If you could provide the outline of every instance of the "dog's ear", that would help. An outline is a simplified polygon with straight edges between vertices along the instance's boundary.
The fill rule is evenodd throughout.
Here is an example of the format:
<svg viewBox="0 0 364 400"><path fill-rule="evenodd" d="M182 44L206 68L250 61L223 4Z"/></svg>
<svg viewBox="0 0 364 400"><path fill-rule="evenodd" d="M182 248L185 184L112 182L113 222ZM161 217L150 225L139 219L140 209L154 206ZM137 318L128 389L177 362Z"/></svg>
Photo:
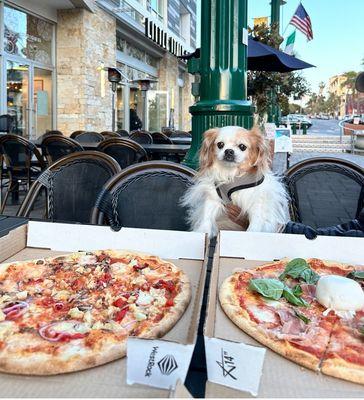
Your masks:
<svg viewBox="0 0 364 400"><path fill-rule="evenodd" d="M258 126L254 126L248 133L249 140L251 144L249 151L249 165L252 172L260 171L264 173L269 167L269 152L267 142L265 138L260 130Z"/></svg>
<svg viewBox="0 0 364 400"><path fill-rule="evenodd" d="M214 128L206 131L203 136L203 140L199 154L199 170L201 174L207 169L211 167L214 161L214 153L213 149L214 147L214 143L218 133L218 128Z"/></svg>

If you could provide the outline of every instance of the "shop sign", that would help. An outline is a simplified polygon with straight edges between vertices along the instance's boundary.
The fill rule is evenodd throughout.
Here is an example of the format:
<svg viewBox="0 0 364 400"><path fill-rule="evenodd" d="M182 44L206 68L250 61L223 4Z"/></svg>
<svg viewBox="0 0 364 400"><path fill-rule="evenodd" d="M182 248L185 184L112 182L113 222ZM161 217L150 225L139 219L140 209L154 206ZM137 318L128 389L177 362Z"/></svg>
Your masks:
<svg viewBox="0 0 364 400"><path fill-rule="evenodd" d="M165 49L177 57L184 55L188 53L178 41L168 35L168 33L159 27L152 21L147 18L145 20L145 36L146 36L161 47Z"/></svg>

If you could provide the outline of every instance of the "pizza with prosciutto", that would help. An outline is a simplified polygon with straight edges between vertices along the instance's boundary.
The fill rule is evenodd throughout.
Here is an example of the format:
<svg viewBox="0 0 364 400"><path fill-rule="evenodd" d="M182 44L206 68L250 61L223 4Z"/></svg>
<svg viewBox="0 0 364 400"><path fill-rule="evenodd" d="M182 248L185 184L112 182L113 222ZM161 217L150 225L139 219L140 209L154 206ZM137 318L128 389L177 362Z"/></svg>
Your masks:
<svg viewBox="0 0 364 400"><path fill-rule="evenodd" d="M354 268L353 266L313 259L294 259L270 263L256 268L236 271L221 284L219 296L220 303L225 312L234 323L253 338L285 357L310 369L351 381L364 384L364 268Z"/></svg>
<svg viewBox="0 0 364 400"><path fill-rule="evenodd" d="M108 251L81 252L59 257L9 263L0 265L0 371L21 374L50 375L80 370L96 366L125 356L127 336L135 336L143 338L153 338L162 336L178 322L190 301L191 293L190 281L185 273L174 265L157 257L126 251Z"/></svg>

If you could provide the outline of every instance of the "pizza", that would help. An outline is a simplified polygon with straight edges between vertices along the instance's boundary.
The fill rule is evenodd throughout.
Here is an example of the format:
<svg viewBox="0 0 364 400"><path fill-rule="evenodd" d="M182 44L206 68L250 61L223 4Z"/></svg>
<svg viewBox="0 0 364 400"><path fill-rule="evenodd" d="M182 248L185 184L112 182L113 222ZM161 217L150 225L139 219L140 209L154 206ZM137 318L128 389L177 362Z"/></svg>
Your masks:
<svg viewBox="0 0 364 400"><path fill-rule="evenodd" d="M220 304L227 315L238 327L258 341L286 358L315 371L351 381L364 384L364 267L357 267L315 259L299 259L283 260L263 265L256 268L236 271L222 282L219 293Z"/></svg>
<svg viewBox="0 0 364 400"><path fill-rule="evenodd" d="M154 338L163 336L178 322L190 301L191 287L188 276L174 265L157 257L126 251L108 251L80 252L64 256L21 262L14 262L0 265L0 371L19 374L40 375L50 375L85 369L106 363L125 356L127 337L132 336L144 338Z"/></svg>

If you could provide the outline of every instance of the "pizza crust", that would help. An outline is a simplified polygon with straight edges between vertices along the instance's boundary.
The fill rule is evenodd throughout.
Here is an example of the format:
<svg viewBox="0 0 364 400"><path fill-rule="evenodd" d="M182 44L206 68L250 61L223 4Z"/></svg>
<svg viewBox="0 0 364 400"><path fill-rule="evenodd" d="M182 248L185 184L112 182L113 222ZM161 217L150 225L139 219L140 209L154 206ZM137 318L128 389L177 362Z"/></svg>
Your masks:
<svg viewBox="0 0 364 400"><path fill-rule="evenodd" d="M321 372L325 374L360 384L364 384L364 367L351 363L347 362L347 361L337 357L335 358L325 359L322 363Z"/></svg>

